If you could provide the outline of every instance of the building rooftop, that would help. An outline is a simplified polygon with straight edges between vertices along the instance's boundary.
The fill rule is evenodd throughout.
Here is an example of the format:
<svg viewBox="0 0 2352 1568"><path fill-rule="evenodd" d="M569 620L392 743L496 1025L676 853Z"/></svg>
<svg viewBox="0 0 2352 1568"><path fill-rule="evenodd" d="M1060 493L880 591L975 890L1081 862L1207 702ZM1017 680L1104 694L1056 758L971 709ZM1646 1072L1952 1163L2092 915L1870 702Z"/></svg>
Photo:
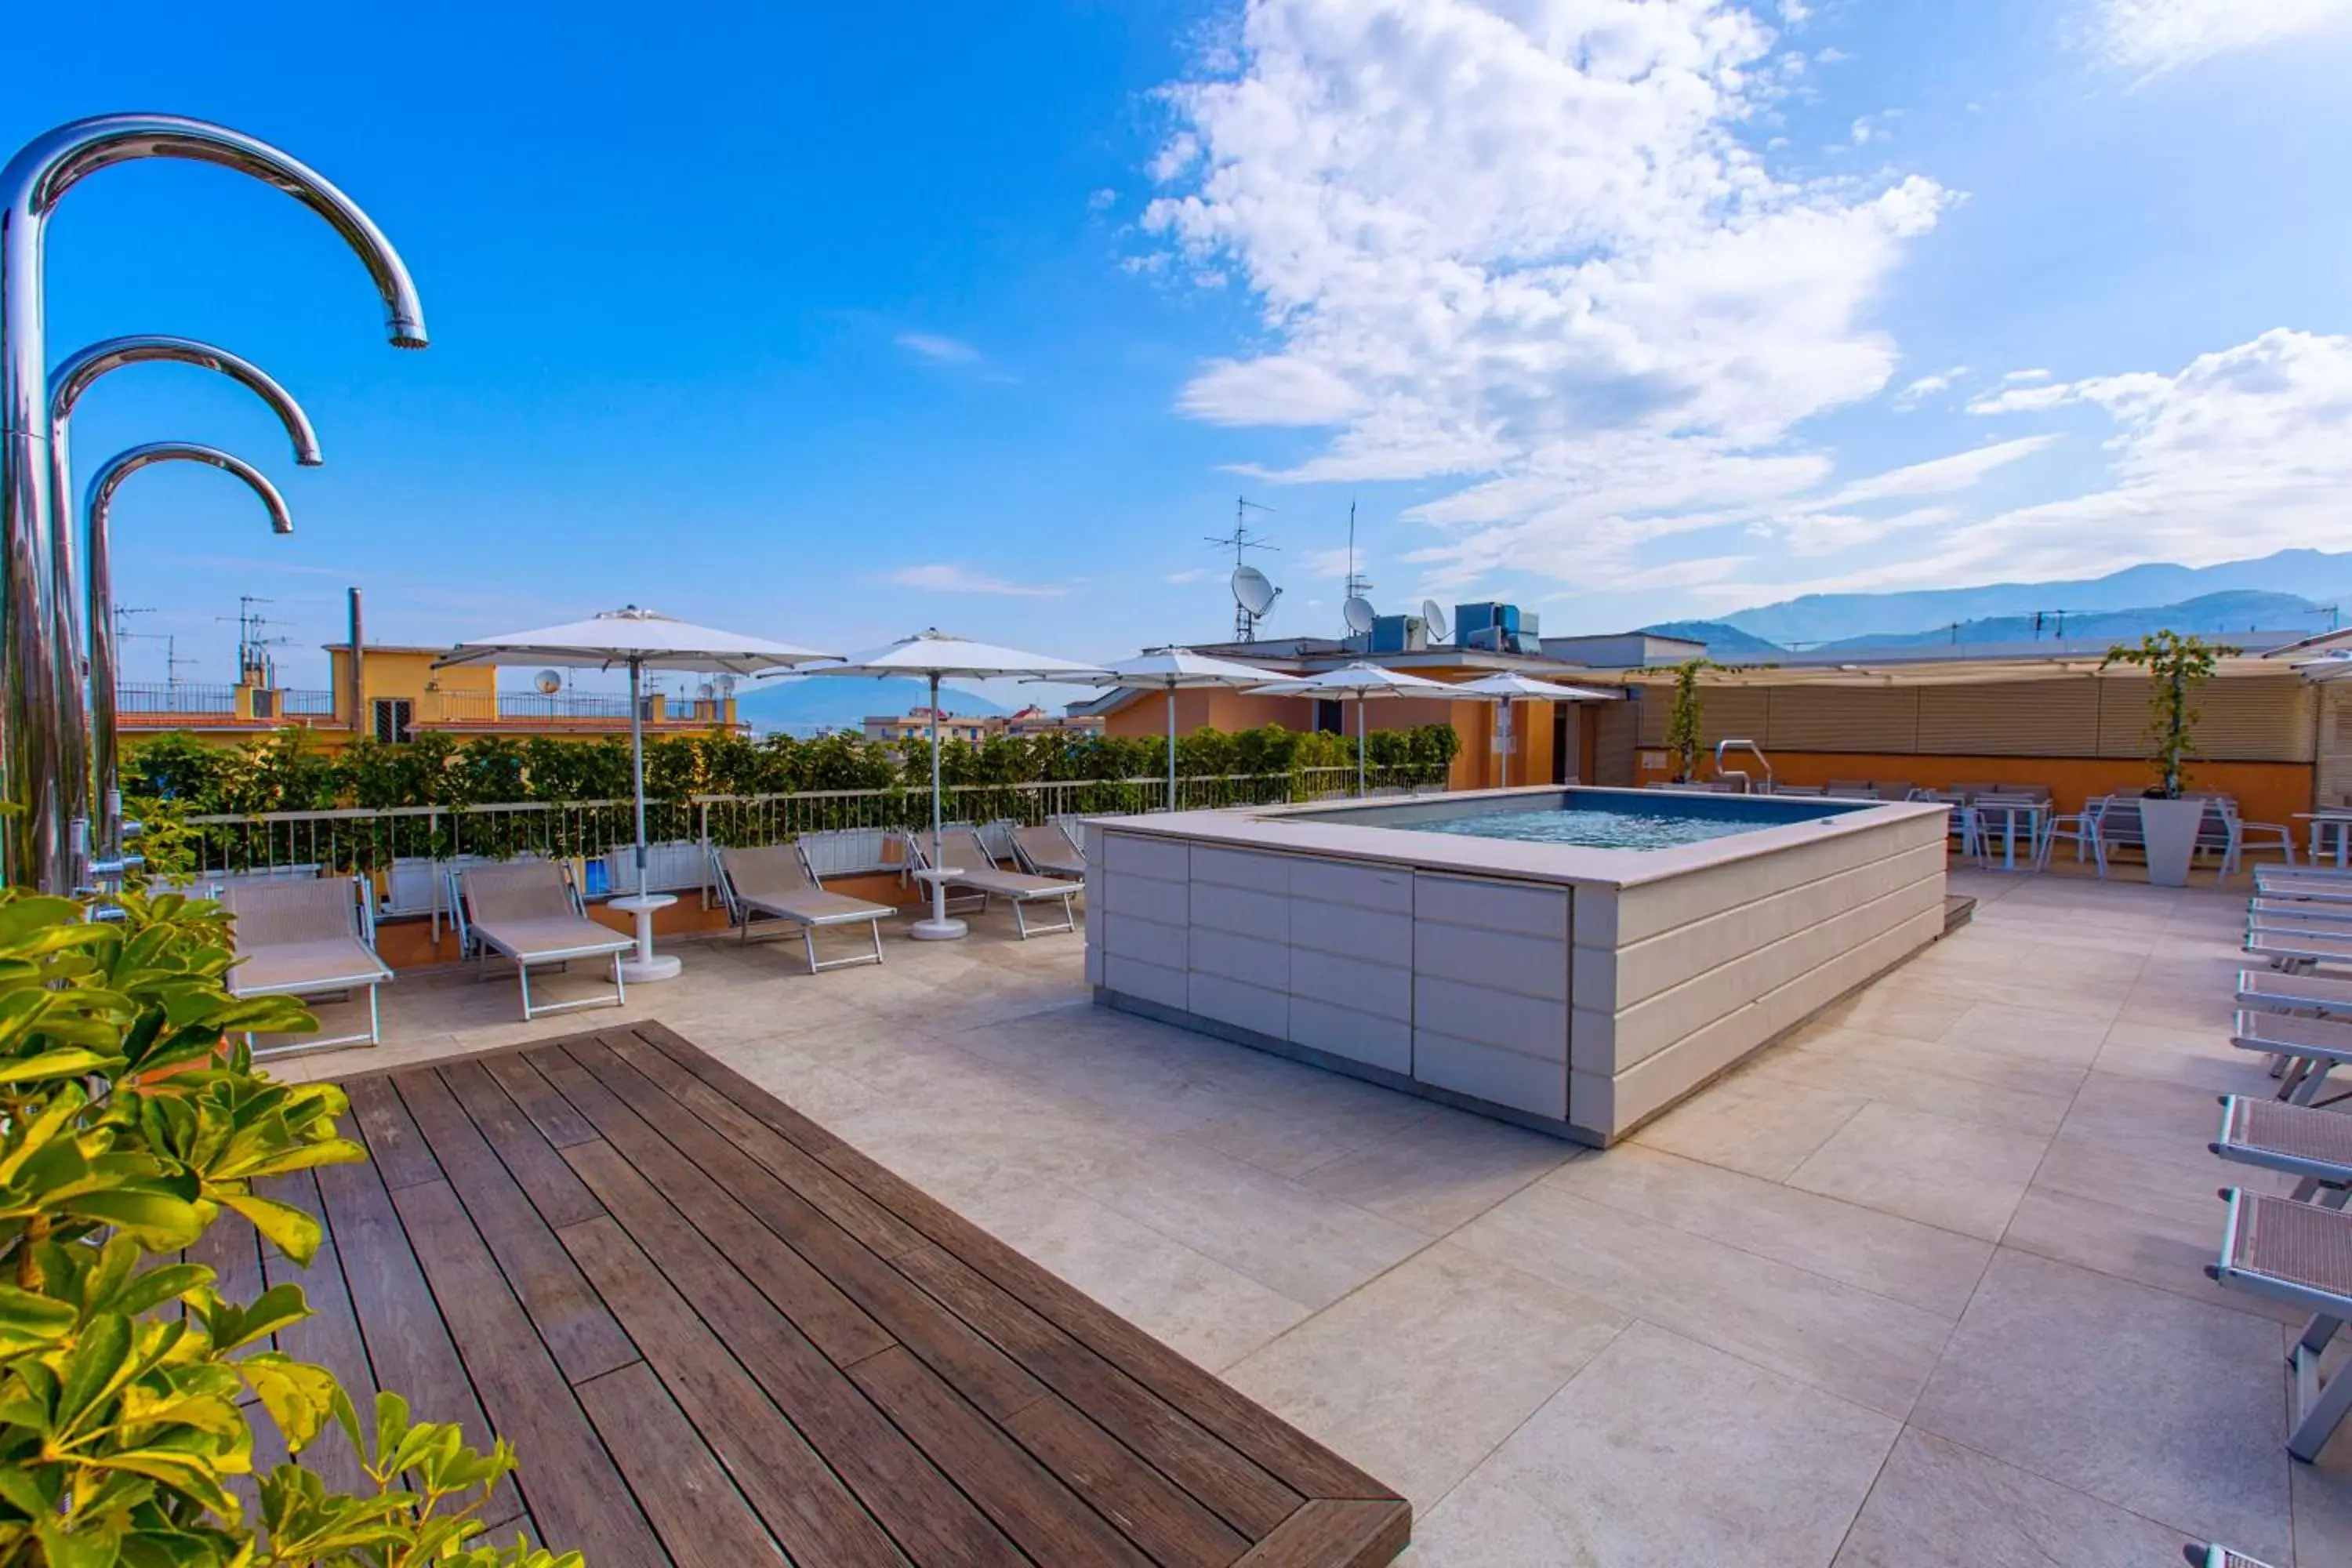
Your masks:
<svg viewBox="0 0 2352 1568"><path fill-rule="evenodd" d="M683 979L632 990L627 1009L515 1023L509 985L406 975L384 991L388 1044L280 1062L288 1078L375 1072L636 1018L656 1020L1405 1495L1413 1505L1418 1563L1918 1565L1941 1562L2178 1563L2183 1541L2218 1537L2284 1568L2352 1562L2352 1431L2306 1468L2284 1454L2285 1319L2202 1278L2221 1235L2215 1188L2262 1178L2208 1155L2217 1092L2271 1092L2261 1064L2227 1045L2243 889L2168 891L2063 874L2016 879L1956 869L1952 888L1979 899L1976 920L1613 1150L1594 1152L1090 1005L1076 938L1016 942L994 913L963 943L888 942L885 966L805 975L792 944L681 943Z"/></svg>

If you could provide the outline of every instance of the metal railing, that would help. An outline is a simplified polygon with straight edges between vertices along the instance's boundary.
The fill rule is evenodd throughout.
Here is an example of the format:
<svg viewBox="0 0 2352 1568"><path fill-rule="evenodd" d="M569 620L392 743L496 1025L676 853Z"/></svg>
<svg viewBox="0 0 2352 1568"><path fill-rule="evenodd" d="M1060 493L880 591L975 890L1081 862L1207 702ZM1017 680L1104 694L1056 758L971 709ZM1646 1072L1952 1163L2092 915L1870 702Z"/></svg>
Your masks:
<svg viewBox="0 0 2352 1568"><path fill-rule="evenodd" d="M123 713L233 714L236 709L236 690L233 686L169 683L118 683L116 689L117 711Z"/></svg>
<svg viewBox="0 0 2352 1568"><path fill-rule="evenodd" d="M277 693L278 710L283 714L291 716L332 717L336 711L335 693L331 690L280 689Z"/></svg>
<svg viewBox="0 0 2352 1568"><path fill-rule="evenodd" d="M594 719L625 721L630 713L626 696L499 691L434 691L424 693L416 715L419 722L490 723L499 721Z"/></svg>
<svg viewBox="0 0 2352 1568"><path fill-rule="evenodd" d="M597 858L634 843L634 808L627 799L199 815L183 820L194 839L198 876L267 872L283 867L322 867L336 871L389 871L399 862L541 856ZM648 843L756 845L784 841L809 833L851 829L894 830L929 826L930 807L928 790L899 787L761 795L715 794L646 802ZM1168 809L1168 783L1164 776L1108 780L951 785L945 790L944 814L950 821L1035 823L1068 815L1137 815ZM1353 794L1355 769L1332 767L1286 773L1180 777L1175 803L1179 810L1286 804ZM1408 767L1371 769L1367 784L1381 790L1443 785L1442 771Z"/></svg>

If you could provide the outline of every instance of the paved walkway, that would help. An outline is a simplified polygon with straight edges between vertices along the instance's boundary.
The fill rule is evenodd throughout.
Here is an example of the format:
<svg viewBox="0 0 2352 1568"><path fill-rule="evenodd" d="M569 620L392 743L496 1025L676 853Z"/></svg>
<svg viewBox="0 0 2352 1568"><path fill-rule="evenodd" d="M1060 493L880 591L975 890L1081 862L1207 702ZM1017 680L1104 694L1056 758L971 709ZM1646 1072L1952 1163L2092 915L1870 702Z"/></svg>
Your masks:
<svg viewBox="0 0 2352 1568"><path fill-rule="evenodd" d="M629 1010L511 1023L511 983L404 982L385 993L394 1045L282 1063L289 1074L342 1074L656 1016L953 1208L1404 1492L1415 1508L1414 1564L1809 1565L2158 1564L2194 1534L2301 1568L2352 1563L2352 1436L2305 1468L2285 1458L2284 1326L2276 1313L2207 1283L2228 1172L2205 1152L2218 1091L2269 1086L2225 1041L2243 893L1959 872L1953 888L1981 899L1977 921L1605 1155L1088 1005L1073 941L1013 942L992 916L962 944L889 943L887 966L805 976L784 947L687 946L687 977L634 994Z"/></svg>

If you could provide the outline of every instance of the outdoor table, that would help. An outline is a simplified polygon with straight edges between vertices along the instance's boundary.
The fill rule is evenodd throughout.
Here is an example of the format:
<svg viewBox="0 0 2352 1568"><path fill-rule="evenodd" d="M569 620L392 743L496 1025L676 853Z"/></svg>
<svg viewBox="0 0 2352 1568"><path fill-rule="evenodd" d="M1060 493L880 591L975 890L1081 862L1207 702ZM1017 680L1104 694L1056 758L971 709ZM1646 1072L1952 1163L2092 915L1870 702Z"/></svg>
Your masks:
<svg viewBox="0 0 2352 1568"><path fill-rule="evenodd" d="M1989 818L1998 815L2002 820L2003 869L2010 872L2018 869L2015 856L2017 847L2016 829L2020 816L2025 817L2028 831L2027 843L2030 862L2034 859L2040 844L2042 818L2050 812L2052 803L2046 801L1983 803L1980 799L1969 808L1978 814L1979 839L1992 829Z"/></svg>
<svg viewBox="0 0 2352 1568"><path fill-rule="evenodd" d="M919 921L909 929L909 934L918 940L957 940L967 934L968 925L962 920L941 918ZM964 875L963 868L943 866L913 869L911 876L920 883L943 885Z"/></svg>
<svg viewBox="0 0 2352 1568"><path fill-rule="evenodd" d="M2320 811L2295 813L2296 817L2309 822L2309 853L2312 863L2319 864L2323 857L2323 847L2331 829L2335 841L2335 863L2339 869L2352 863L2352 809L2324 809Z"/></svg>
<svg viewBox="0 0 2352 1568"><path fill-rule="evenodd" d="M681 960L674 954L656 954L653 946L652 919L656 910L674 905L677 900L674 894L652 892L611 899L607 907L634 916L636 945L635 955L622 962L620 969L627 984L640 984L671 979L681 971Z"/></svg>

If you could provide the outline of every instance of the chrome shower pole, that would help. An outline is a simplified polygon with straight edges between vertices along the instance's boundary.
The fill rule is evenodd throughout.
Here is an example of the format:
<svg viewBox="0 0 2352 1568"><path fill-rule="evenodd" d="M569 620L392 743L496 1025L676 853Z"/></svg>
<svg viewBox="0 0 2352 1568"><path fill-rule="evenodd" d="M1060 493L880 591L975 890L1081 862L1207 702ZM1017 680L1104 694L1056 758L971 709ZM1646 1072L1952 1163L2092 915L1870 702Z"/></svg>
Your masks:
<svg viewBox="0 0 2352 1568"><path fill-rule="evenodd" d="M224 127L174 116L120 113L75 121L28 142L0 172L0 877L58 893L71 890L63 830L58 661L69 654L56 645L58 541L68 523L50 458L43 268L46 222L65 193L85 176L119 163L166 156L214 163L261 179L311 208L362 258L383 299L390 339L395 347L422 348L427 341L420 301L403 261L366 214L323 177L277 148Z"/></svg>
<svg viewBox="0 0 2352 1568"><path fill-rule="evenodd" d="M102 732L110 752L114 742L115 695L110 684L99 690L86 685L88 659L82 626L82 594L75 529L58 529L52 542L54 627L51 638L58 681L56 726L59 757L59 810L66 827L68 879L77 889L87 881L93 836L92 737ZM298 465L314 467L323 462L314 428L303 409L276 380L243 357L197 340L162 334L113 338L86 347L59 363L48 377L47 396L51 493L60 499L71 497L68 423L80 396L104 374L129 364L163 362L185 363L218 372L251 390L277 414L292 444ZM112 634L110 589L102 595L92 584L90 615Z"/></svg>
<svg viewBox="0 0 2352 1568"><path fill-rule="evenodd" d="M165 461L193 461L218 468L243 480L262 500L276 533L289 533L293 526L283 498L267 478L242 459L213 447L185 442L158 442L130 448L109 459L92 477L84 510L84 539L89 601L89 680L99 722L89 734L93 774L99 805L95 837L96 859L101 868L119 868L123 850L114 706L117 672L115 637L111 614L110 508L115 492L126 478L144 468Z"/></svg>

